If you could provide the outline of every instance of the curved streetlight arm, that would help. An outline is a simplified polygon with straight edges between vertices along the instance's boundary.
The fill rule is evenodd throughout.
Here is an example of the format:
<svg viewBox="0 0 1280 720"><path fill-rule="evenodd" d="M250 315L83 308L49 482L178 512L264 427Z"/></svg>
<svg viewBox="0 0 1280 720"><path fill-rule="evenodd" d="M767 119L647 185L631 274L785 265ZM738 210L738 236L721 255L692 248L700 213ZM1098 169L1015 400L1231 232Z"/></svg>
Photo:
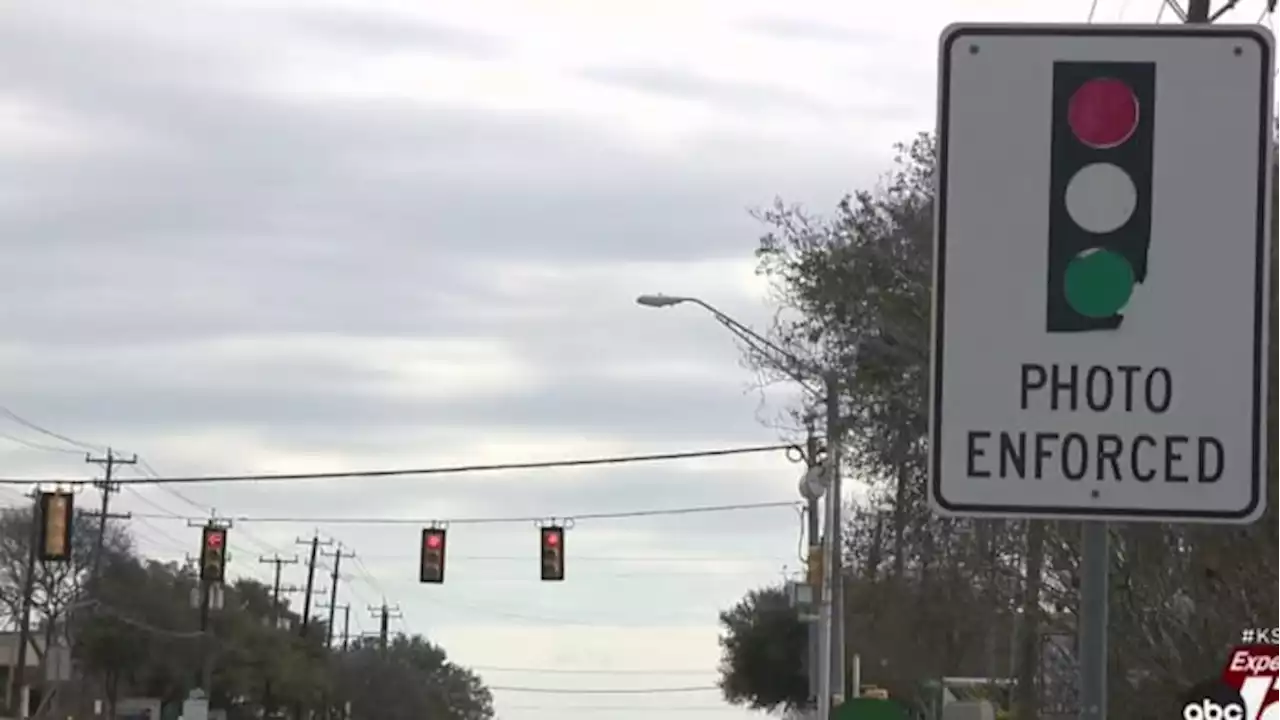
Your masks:
<svg viewBox="0 0 1280 720"><path fill-rule="evenodd" d="M800 372L807 365L797 357L761 335L747 326L737 321L710 304L698 298L690 297L680 300L698 305L710 313L716 321L720 323L763 356L775 355L783 362L774 364L777 369L785 373L804 388L816 398L820 399L824 397L825 393L812 386L809 379Z"/></svg>

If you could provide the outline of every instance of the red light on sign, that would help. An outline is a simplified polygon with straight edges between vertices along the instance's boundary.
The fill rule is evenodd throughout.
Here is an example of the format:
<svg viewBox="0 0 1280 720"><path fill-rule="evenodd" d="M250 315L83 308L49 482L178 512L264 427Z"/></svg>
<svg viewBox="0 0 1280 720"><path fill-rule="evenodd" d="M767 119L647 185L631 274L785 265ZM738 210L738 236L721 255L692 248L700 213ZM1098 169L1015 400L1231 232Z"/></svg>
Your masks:
<svg viewBox="0 0 1280 720"><path fill-rule="evenodd" d="M1068 123L1073 133L1082 143L1096 149L1105 149L1115 147L1127 141L1137 129L1139 118L1139 106L1136 96L1127 84L1115 78L1096 78L1083 83L1071 97L1068 106Z"/></svg>
<svg viewBox="0 0 1280 720"><path fill-rule="evenodd" d="M442 539L440 535L436 534L429 534L426 538L425 544L427 548L434 549L440 548L442 544Z"/></svg>
<svg viewBox="0 0 1280 720"><path fill-rule="evenodd" d="M224 538L223 534L219 532L210 532L206 537L206 545L211 549L218 549L222 547Z"/></svg>
<svg viewBox="0 0 1280 720"><path fill-rule="evenodd" d="M553 532L549 532L544 535L544 541L546 545L551 546L557 546L560 539L558 533Z"/></svg>

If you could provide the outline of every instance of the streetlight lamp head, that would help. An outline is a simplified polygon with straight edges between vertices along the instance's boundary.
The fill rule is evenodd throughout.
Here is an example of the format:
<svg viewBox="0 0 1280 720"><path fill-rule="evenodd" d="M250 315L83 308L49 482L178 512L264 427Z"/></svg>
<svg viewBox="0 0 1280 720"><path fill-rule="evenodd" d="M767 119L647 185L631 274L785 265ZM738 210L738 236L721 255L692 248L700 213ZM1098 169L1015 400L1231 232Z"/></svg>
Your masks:
<svg viewBox="0 0 1280 720"><path fill-rule="evenodd" d="M668 296L660 294L646 294L637 297L636 302L640 305L648 307L667 307L685 302L690 298Z"/></svg>
<svg viewBox="0 0 1280 720"><path fill-rule="evenodd" d="M801 478L799 484L801 496L807 500L816 500L823 497L830 482L829 466L823 461L808 468Z"/></svg>

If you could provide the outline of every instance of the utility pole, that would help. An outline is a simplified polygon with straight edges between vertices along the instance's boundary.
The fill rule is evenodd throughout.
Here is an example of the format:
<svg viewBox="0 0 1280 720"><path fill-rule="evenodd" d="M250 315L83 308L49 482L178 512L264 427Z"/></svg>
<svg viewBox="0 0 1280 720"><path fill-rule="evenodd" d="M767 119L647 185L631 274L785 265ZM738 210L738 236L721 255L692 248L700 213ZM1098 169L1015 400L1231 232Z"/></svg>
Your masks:
<svg viewBox="0 0 1280 720"><path fill-rule="evenodd" d="M340 542L333 553L320 553L323 555L334 559L331 578L330 597L328 605L329 612L326 633L326 640L325 646L328 650L332 646L334 631L335 614L337 607L337 596L340 579L339 569L342 558L355 558L355 552L344 553Z"/></svg>
<svg viewBox="0 0 1280 720"><path fill-rule="evenodd" d="M295 543L310 546L307 568L307 575L304 592L302 620L300 630L300 636L304 639L308 637L310 629L312 598L316 593L315 582L315 574L319 559L320 547L334 544L332 539L322 541L317 530L310 540L302 538L297 538ZM302 720L304 713L304 709L301 703L296 703L294 707L295 720Z"/></svg>
<svg viewBox="0 0 1280 720"><path fill-rule="evenodd" d="M302 545L309 545L310 549L306 581L305 585L300 635L305 638L308 634L311 616L312 597L315 589L314 585L315 573L319 558L320 547L330 545L334 542L330 540L321 541L318 531L311 539L297 538L296 543Z"/></svg>
<svg viewBox="0 0 1280 720"><path fill-rule="evenodd" d="M118 516L112 516L109 511L109 505L111 493L120 491L120 484L114 480L114 471L117 466L138 464L137 454L128 459L118 458L111 449L107 448L105 455L99 459L87 454L84 462L103 466L105 475L101 481L94 481L93 485L101 491L101 509L97 515L99 521L91 567L90 586L94 587L100 574L101 560L104 550L106 529L108 520Z"/></svg>
<svg viewBox="0 0 1280 720"><path fill-rule="evenodd" d="M378 634L380 651L384 657L387 654L389 645L389 621L394 618L402 617L398 606L388 606L384 599L383 605L377 607L371 606L369 609L373 617L379 620L379 630Z"/></svg>
<svg viewBox="0 0 1280 720"><path fill-rule="evenodd" d="M298 563L299 561L296 555L290 558L282 558L278 554L270 558L261 557L259 562L265 564L270 564L274 565L273 594L273 603L274 621L278 622L280 615L281 606L282 580L282 570L284 565Z"/></svg>
<svg viewBox="0 0 1280 720"><path fill-rule="evenodd" d="M822 595L822 604L826 612L826 633L829 637L823 644L829 657L827 698L825 704L819 703L820 717L825 719L829 714L836 693L847 699L846 689L849 679L845 672L845 617L842 562L843 550L841 456L843 448L843 424L840 415L840 384L838 372L831 370L824 374L824 385L827 445L826 460L829 486L826 494L827 514L827 527L824 536L824 562L826 566Z"/></svg>
<svg viewBox="0 0 1280 720"><path fill-rule="evenodd" d="M807 675L809 682L809 694L815 701L821 688L818 678L821 664L819 660L820 634L823 630L818 623L810 621L807 625ZM821 512L820 497L809 494L806 498L806 535L809 547L809 562L811 567L816 555L821 564ZM816 467L819 459L820 442L815 433L813 415L806 418L807 433L805 459L808 468ZM813 585L820 586L822 578L819 573L816 583L812 583L814 573L810 572L809 579Z"/></svg>
<svg viewBox="0 0 1280 720"><path fill-rule="evenodd" d="M340 635L336 629L337 625L337 620L336 616L338 611L343 611L345 615L349 613L350 604L342 604L325 603L321 604L317 604L317 610L329 610L329 618L334 618L329 622L334 629L330 631L329 635L331 640L336 636L340 639L342 635L345 635L346 631L345 627Z"/></svg>
<svg viewBox="0 0 1280 720"><path fill-rule="evenodd" d="M30 618L33 602L35 572L37 563L41 521L40 502L40 492L38 488L32 494L32 504L31 525L28 540L28 555L24 571L19 620L19 634L14 667L10 679L9 695L10 703L9 716L21 720L26 718L26 706L23 692L26 681L25 675L28 646L30 642Z"/></svg>
<svg viewBox="0 0 1280 720"><path fill-rule="evenodd" d="M344 619L343 621L342 642L341 648L344 655L349 651L350 629L350 622L351 606L349 603L342 606Z"/></svg>
<svg viewBox="0 0 1280 720"><path fill-rule="evenodd" d="M93 481L93 486L101 491L101 503L99 511L87 511L82 514L99 519L91 559L91 568L86 584L88 599L97 601L103 556L105 551L105 539L108 520L129 520L132 514L110 512L110 499L112 492L120 492L120 485L114 478L114 470L121 465L136 465L138 461L136 454L127 459L119 457L108 447L106 454L99 459L87 454L84 462L102 466L104 471L102 480ZM76 661L74 669L76 680L73 686L78 697L73 701L78 706L82 706L90 692L87 671ZM90 616L97 611L96 603L84 609Z"/></svg>
<svg viewBox="0 0 1280 720"><path fill-rule="evenodd" d="M335 617L337 609L343 611L343 625L341 635L341 648L343 652L348 651L349 641L350 603L334 605L333 604L317 605L318 609L330 609L330 617ZM336 617L334 623L336 627Z"/></svg>
<svg viewBox="0 0 1280 720"><path fill-rule="evenodd" d="M281 623L282 615L281 595L284 590L281 583L283 566L287 564L295 564L299 561L296 555L290 558L283 558L277 554L270 558L261 557L259 562L273 564L274 568L272 591L272 607L271 622L273 628L279 628ZM263 707L264 715L270 716L274 709L273 687L271 677L267 676L264 681L263 696Z"/></svg>
<svg viewBox="0 0 1280 720"><path fill-rule="evenodd" d="M336 605L331 600L328 604L316 606L320 609L329 609L329 618L326 641L326 650L332 648L332 640L334 633L335 613L340 607L344 612L344 616L349 620L350 604ZM324 704L326 708L325 717L331 718L341 714L340 709L342 703L326 700ZM344 621L343 639L343 650L346 651L346 635L348 628ZM335 560L335 569L333 581L335 589L338 581L336 568L338 560ZM334 556L340 559L341 555L341 545ZM336 597L336 591L332 595ZM325 696L329 696L326 691Z"/></svg>
<svg viewBox="0 0 1280 720"><path fill-rule="evenodd" d="M1186 22L1189 24L1207 24L1211 22L1211 0L1188 0L1186 15Z"/></svg>

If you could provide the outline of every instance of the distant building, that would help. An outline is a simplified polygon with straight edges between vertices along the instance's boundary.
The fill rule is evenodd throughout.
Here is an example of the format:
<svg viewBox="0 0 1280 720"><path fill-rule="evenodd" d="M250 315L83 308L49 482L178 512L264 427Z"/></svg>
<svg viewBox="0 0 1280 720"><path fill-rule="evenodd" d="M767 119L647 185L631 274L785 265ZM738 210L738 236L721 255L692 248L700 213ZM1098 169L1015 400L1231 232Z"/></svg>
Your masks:
<svg viewBox="0 0 1280 720"><path fill-rule="evenodd" d="M69 647L55 644L46 658L43 637L37 637L35 632L29 641L25 659L24 686L18 690L23 696L24 717L30 717L34 710L38 708L51 683L70 680L71 659ZM11 705L12 680L17 660L19 633L11 631L0 632L0 695L3 699L3 706L0 710L0 716L8 717L8 710Z"/></svg>

